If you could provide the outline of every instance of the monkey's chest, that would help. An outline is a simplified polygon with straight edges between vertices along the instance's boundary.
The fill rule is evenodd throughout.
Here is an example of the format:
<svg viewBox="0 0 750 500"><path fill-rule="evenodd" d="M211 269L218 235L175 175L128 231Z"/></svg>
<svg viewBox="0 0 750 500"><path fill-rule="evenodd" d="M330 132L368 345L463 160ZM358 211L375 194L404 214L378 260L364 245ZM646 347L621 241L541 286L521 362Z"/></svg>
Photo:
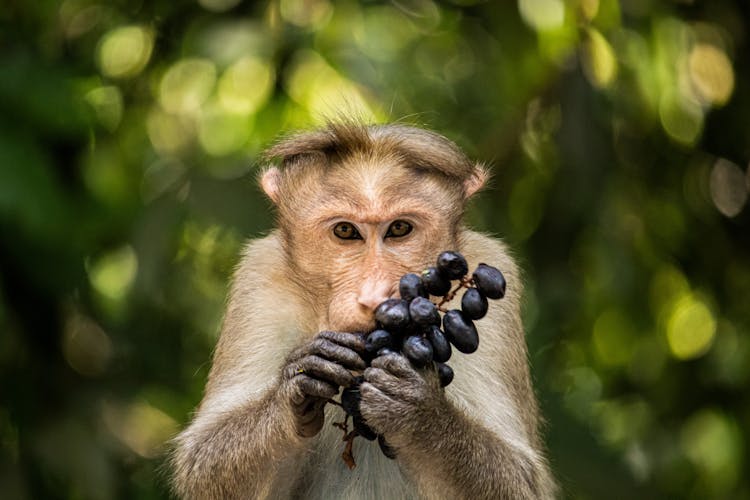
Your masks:
<svg viewBox="0 0 750 500"><path fill-rule="evenodd" d="M328 408L325 426L309 450L295 490L294 498L317 499L349 499L353 500L402 499L418 498L415 488L400 468L397 461L388 458L383 455L376 441L368 441L363 438L355 438L352 451L357 466L350 470L340 456L344 450L343 431L332 426L331 422L342 420L341 410L337 408Z"/></svg>

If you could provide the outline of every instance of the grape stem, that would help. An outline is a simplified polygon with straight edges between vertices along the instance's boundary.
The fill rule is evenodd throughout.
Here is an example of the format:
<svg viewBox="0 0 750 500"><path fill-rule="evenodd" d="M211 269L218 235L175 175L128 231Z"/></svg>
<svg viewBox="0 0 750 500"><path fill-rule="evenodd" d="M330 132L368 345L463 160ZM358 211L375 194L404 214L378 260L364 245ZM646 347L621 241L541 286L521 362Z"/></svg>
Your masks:
<svg viewBox="0 0 750 500"><path fill-rule="evenodd" d="M344 434L342 439L346 444L343 452L342 453L342 459L350 470L355 469L356 465L353 453L353 441L359 434L355 428L349 433L348 426L349 415L345 413L343 422L332 422L333 426L342 430Z"/></svg>
<svg viewBox="0 0 750 500"><path fill-rule="evenodd" d="M460 279L459 283L456 288L451 291L443 297L441 301L437 305L437 309L441 312L446 313L447 309L443 306L454 299L455 295L463 288L467 288L471 287L474 283L473 279L465 276Z"/></svg>
<svg viewBox="0 0 750 500"><path fill-rule="evenodd" d="M356 467L356 463L353 454L353 442L355 438L359 435L357 431L355 429L349 433L345 435L343 439L346 443L344 450L342 453L342 459L350 470L354 469Z"/></svg>

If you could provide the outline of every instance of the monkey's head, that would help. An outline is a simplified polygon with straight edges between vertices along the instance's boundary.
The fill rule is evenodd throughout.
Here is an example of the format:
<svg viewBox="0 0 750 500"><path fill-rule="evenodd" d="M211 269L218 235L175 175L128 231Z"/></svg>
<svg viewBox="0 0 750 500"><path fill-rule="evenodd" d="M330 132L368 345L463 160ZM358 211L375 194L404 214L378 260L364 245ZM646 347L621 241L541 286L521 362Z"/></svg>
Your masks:
<svg viewBox="0 0 750 500"><path fill-rule="evenodd" d="M487 170L469 161L453 142L431 132L401 125L367 126L346 122L329 124L325 129L291 136L269 149L267 156L281 160L279 165L266 168L261 179L262 188L276 206L278 225L301 296L309 302L317 313L319 330L368 331L374 328L373 310L383 300L398 294L398 281L405 272L418 272L430 264L441 250L457 249L457 239L466 202L487 180Z"/></svg>

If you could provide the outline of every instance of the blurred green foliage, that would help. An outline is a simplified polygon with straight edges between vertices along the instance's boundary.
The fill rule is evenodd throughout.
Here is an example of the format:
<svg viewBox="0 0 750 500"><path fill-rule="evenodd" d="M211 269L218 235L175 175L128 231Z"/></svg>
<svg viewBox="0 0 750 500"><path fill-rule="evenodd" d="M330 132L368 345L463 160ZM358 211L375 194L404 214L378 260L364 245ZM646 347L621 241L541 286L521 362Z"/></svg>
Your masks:
<svg viewBox="0 0 750 500"><path fill-rule="evenodd" d="M9 1L0 12L0 487L2 498L157 498L169 495L160 469L163 443L185 423L201 395L217 333L229 277L244 239L263 234L273 225L268 205L253 182L261 150L282 132L315 124L342 109L372 121L400 119L434 128L457 141L472 156L492 163L495 182L472 206L468 217L472 226L502 236L511 244L527 272L525 318L535 383L547 421L549 455L567 498L750 498L747 470L750 450L750 171L750 7L743 0L520 0L516 2L404 0L365 3L331 0L63 1Z"/></svg>

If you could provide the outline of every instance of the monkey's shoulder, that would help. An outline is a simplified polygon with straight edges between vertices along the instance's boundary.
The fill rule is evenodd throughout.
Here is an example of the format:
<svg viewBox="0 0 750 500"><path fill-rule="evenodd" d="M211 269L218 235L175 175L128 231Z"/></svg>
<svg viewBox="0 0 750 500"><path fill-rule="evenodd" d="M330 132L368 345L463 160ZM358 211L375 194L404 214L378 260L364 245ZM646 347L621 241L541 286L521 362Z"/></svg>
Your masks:
<svg viewBox="0 0 750 500"><path fill-rule="evenodd" d="M242 251L239 261L234 270L233 283L233 290L252 289L262 286L266 286L270 283L279 283L282 275L286 273L287 265L284 255L283 244L279 231L273 231L267 236L247 241Z"/></svg>
<svg viewBox="0 0 750 500"><path fill-rule="evenodd" d="M282 239L277 230L265 237L248 241L244 248L240 259L234 271L225 318L225 330L236 322L245 325L255 322L270 322L281 309L292 308L298 305L295 299L297 295L290 277L291 273L285 257Z"/></svg>
<svg viewBox="0 0 750 500"><path fill-rule="evenodd" d="M516 280L520 280L520 271L510 249L507 244L500 239L489 235L468 229L464 229L461 233L459 239L459 248L469 263L471 269L479 263L484 263L498 268L509 278Z"/></svg>

